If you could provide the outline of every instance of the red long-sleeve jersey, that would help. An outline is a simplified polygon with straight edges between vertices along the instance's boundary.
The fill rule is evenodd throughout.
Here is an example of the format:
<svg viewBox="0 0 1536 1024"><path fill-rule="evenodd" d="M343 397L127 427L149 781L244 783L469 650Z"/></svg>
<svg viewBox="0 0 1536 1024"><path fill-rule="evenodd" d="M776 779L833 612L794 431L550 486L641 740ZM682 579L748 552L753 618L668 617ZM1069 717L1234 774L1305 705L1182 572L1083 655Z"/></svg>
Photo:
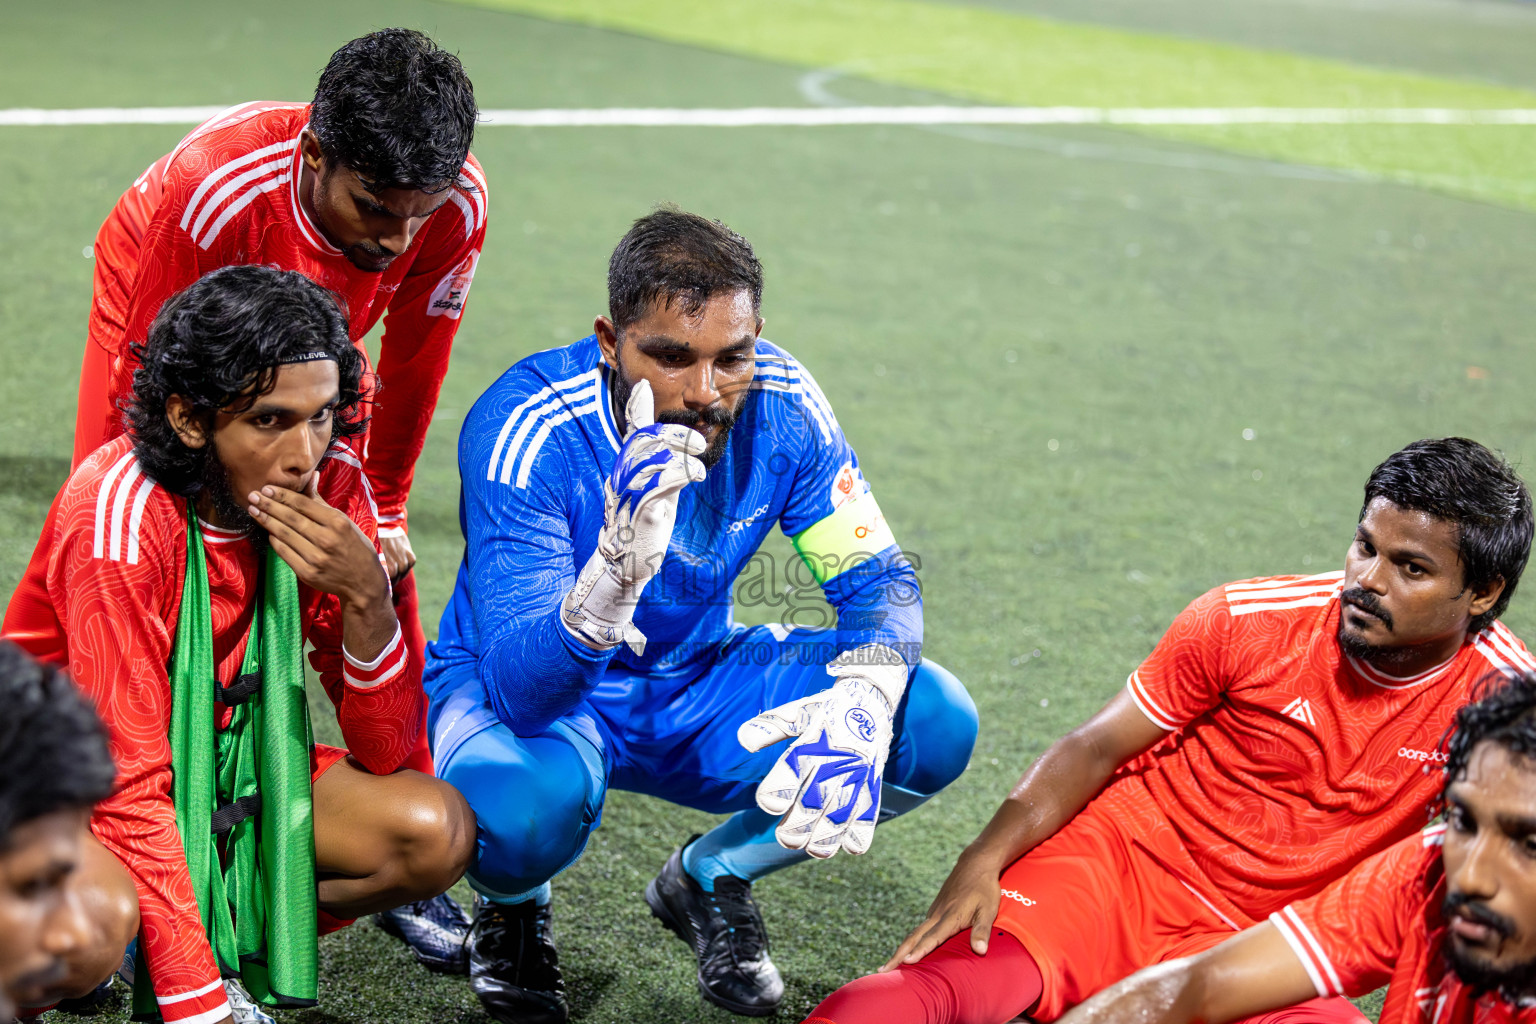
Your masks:
<svg viewBox="0 0 1536 1024"><path fill-rule="evenodd" d="M118 403L130 395L135 361L127 347L142 340L164 301L207 272L231 264L263 264L300 272L341 296L346 302L350 335L357 345L383 316L385 328L377 373L383 386L376 398L364 459L380 510L379 525L385 535L402 530L412 476L448 365L450 351L485 236L488 194L483 171L470 155L445 203L382 274L356 269L321 233L298 198L301 158L297 139L308 123L309 105L254 102L233 107L197 127L170 153L154 162L125 192L103 224L96 239L94 293L76 422L75 465L125 430Z"/></svg>
<svg viewBox="0 0 1536 1024"><path fill-rule="evenodd" d="M106 727L118 773L112 794L98 805L91 820L95 836L125 864L138 888L143 949L167 1024L202 1024L228 1014L218 969L203 931L175 819L171 790L169 663L173 649L186 569L186 503L141 472L126 436L101 447L77 469L56 498L23 579L10 602L0 632L42 660L65 667L92 699ZM360 663L343 650L340 599L299 584L305 638L314 646L310 658L334 704L349 751L370 771L384 774L398 767L412 749L421 711L420 695L400 633L373 662ZM255 602L259 552L248 538L203 524L216 662L220 680L230 684L238 675ZM328 503L343 510L376 542L375 511L362 466L351 449L337 442L321 463L318 491ZM227 727L230 710L219 706L219 728Z"/></svg>

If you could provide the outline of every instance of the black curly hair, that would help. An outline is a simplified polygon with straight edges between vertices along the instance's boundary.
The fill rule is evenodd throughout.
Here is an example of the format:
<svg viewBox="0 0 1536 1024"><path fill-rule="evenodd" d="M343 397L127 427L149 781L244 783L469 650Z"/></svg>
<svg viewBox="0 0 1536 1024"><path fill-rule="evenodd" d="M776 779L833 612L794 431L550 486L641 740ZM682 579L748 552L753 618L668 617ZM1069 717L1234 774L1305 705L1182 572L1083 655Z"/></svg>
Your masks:
<svg viewBox="0 0 1536 1024"><path fill-rule="evenodd" d="M111 793L115 771L108 749L106 734L89 702L72 681L59 669L35 660L16 644L0 639L0 749L0 851L8 847L13 829L37 818L60 811L90 807Z"/></svg>
<svg viewBox="0 0 1536 1024"><path fill-rule="evenodd" d="M370 193L390 188L439 190L454 183L468 154L478 114L473 87L457 57L439 48L426 34L411 29L389 28L355 39L335 51L321 74L310 112L310 125L328 161L346 166L357 173Z"/></svg>
<svg viewBox="0 0 1536 1024"><path fill-rule="evenodd" d="M1522 769L1536 772L1536 671L1503 676L1494 672L1480 682L1474 694L1475 700L1458 710L1446 747L1442 807L1453 827L1457 826L1450 796L1450 787L1464 779L1475 751L1487 742L1501 746ZM1449 941L1442 946L1442 955L1455 974L1477 995L1496 991L1505 1001L1516 1002L1536 993L1536 959L1496 964ZM1519 924L1492 909L1474 893L1451 890L1446 895L1441 912L1448 918L1454 913L1464 913L1507 936L1519 934Z"/></svg>
<svg viewBox="0 0 1536 1024"><path fill-rule="evenodd" d="M1528 560L1533 534L1532 498L1526 486L1511 466L1499 455L1475 441L1459 437L1415 441L1377 466L1366 483L1361 519L1373 500L1380 496L1402 509L1423 512L1457 525L1464 586L1477 589L1502 578L1505 586L1494 606L1471 621L1470 631L1476 633L1500 617L1511 601Z"/></svg>
<svg viewBox="0 0 1536 1024"><path fill-rule="evenodd" d="M1524 672L1508 676L1493 672L1479 683L1474 694L1476 699L1462 707L1457 713L1447 741L1444 770L1446 789L1464 777L1475 748L1485 741L1492 741L1506 748L1510 753L1536 770L1536 672Z"/></svg>
<svg viewBox="0 0 1536 1024"><path fill-rule="evenodd" d="M214 412L244 410L273 387L279 366L306 356L332 358L338 366L340 398L333 417L333 437L353 437L365 431L363 358L350 339L340 298L300 274L252 264L218 268L167 300L149 328L147 341L132 348L139 361L127 415L136 456L144 472L172 492L191 499L205 486L207 459L216 457L211 444L193 449L184 444L166 417L166 400L176 394L192 402L193 412L211 426Z"/></svg>

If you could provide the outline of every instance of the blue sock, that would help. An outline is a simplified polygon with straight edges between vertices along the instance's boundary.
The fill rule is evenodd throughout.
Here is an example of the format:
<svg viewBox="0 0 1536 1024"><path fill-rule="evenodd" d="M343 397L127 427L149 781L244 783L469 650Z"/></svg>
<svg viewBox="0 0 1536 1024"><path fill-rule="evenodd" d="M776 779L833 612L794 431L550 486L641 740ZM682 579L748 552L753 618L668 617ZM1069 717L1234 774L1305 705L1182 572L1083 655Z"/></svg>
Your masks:
<svg viewBox="0 0 1536 1024"><path fill-rule="evenodd" d="M730 875L751 882L778 869L806 859L804 852L782 848L773 836L779 819L755 808L737 813L687 846L682 859L684 869L707 892L713 892L715 877Z"/></svg>
<svg viewBox="0 0 1536 1024"><path fill-rule="evenodd" d="M532 889L517 893L506 894L489 891L471 878L466 878L471 887L488 902L500 905L515 905L532 900L539 906L548 906L552 899L551 883L547 881Z"/></svg>
<svg viewBox="0 0 1536 1024"><path fill-rule="evenodd" d="M780 846L773 834L779 820L755 807L734 815L684 848L682 860L684 870L707 892L713 892L715 878L725 875L737 877L750 883L775 871L810 858L802 851L790 850ZM885 782L882 786L880 821L885 821L914 809L930 797Z"/></svg>

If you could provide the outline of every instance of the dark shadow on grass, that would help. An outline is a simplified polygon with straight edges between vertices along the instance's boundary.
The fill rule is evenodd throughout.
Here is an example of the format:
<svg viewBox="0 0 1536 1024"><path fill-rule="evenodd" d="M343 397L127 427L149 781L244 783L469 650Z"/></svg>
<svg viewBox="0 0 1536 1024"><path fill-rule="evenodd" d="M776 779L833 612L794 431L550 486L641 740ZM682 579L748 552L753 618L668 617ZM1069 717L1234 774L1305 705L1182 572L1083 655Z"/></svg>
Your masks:
<svg viewBox="0 0 1536 1024"><path fill-rule="evenodd" d="M51 502L68 477L70 469L70 459L51 456L34 456L0 455L0 495L14 496L30 502L46 505Z"/></svg>
<svg viewBox="0 0 1536 1024"><path fill-rule="evenodd" d="M573 970L569 964L562 964L567 980L567 999L573 1021L597 1020L589 1015L593 1007L600 1003L604 994L620 980L620 974L616 971L605 969L591 969Z"/></svg>

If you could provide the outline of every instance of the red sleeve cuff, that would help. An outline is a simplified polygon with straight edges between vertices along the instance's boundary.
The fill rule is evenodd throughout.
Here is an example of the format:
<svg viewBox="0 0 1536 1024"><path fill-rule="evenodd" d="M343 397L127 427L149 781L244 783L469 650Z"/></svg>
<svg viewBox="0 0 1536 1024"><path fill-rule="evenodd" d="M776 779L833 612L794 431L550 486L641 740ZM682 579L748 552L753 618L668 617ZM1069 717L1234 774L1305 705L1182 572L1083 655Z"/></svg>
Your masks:
<svg viewBox="0 0 1536 1024"><path fill-rule="evenodd" d="M378 512L377 519L377 533L380 538L403 536L407 534L407 516L404 508L390 509L381 507Z"/></svg>
<svg viewBox="0 0 1536 1024"><path fill-rule="evenodd" d="M368 662L360 661L342 646L344 662L343 677L348 685L357 689L370 690L389 682L404 673L409 652L404 644L402 628L398 624L394 636L377 657Z"/></svg>
<svg viewBox="0 0 1536 1024"><path fill-rule="evenodd" d="M1319 940L1297 912L1294 905L1288 905L1280 911L1271 914L1269 919L1277 928L1300 962L1314 986L1319 998L1327 998L1344 995L1344 988L1338 973Z"/></svg>
<svg viewBox="0 0 1536 1024"><path fill-rule="evenodd" d="M156 1001L165 1024L212 1024L229 1016L231 1012L222 980L216 979L196 989L157 997Z"/></svg>

